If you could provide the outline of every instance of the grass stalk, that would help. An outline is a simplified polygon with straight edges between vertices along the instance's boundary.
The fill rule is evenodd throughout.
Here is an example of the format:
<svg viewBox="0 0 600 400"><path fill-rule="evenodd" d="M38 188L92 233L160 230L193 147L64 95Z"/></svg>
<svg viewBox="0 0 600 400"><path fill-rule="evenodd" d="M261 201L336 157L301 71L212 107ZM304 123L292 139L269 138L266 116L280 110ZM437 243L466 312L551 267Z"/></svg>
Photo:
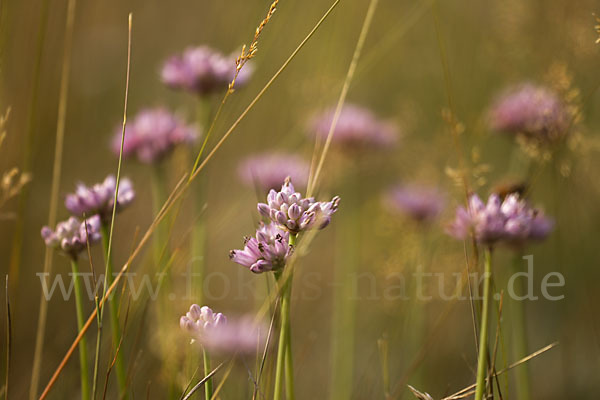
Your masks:
<svg viewBox="0 0 600 400"><path fill-rule="evenodd" d="M310 197L315 190L327 155L331 144L337 123L343 107L359 61L373 18L379 0L371 0L369 5L349 67L338 100L331 125L320 157L314 172L311 167L307 188L307 196Z"/></svg>
<svg viewBox="0 0 600 400"><path fill-rule="evenodd" d="M73 258L71 260L71 266L73 277L73 288L75 296L76 309L77 325L79 331L82 330L85 322L84 317L83 300L81 286L79 276L79 271L77 259ZM89 371L87 360L87 342L84 336L79 343L80 378L81 390L81 400L90 400Z"/></svg>
<svg viewBox="0 0 600 400"><path fill-rule="evenodd" d="M528 353L525 305L525 301L521 300L513 299L511 306L511 310L512 314L511 323L513 330L513 346L514 356L518 359L525 357ZM515 370L516 391L518 400L531 400L531 395L529 369L526 363L519 368ZM523 279L515 279L514 283L515 293L523 294ZM521 257L515 257L512 270L513 274L520 272L520 267Z"/></svg>
<svg viewBox="0 0 600 400"><path fill-rule="evenodd" d="M101 342L103 318L105 309L104 305L109 295L109 285L112 289L116 284L112 276L112 264L110 266L114 225L116 214L118 194L120 185L121 168L122 164L125 135L125 131L127 120L127 111L129 92L131 57L132 29L132 23L133 17L131 12L128 16L128 35L127 58L126 79L121 137L120 149L117 167L115 191L113 198L113 204L109 227L107 235L103 227L103 237L106 236L105 255L105 269L103 285L103 292L101 304L97 302L96 309L98 328L94 366L94 371L92 393L94 400L97 389L97 382L99 367L99 355ZM126 397L125 387L119 387L120 394L122 399ZM40 399L44 398L50 388L46 387ZM121 270L120 275L125 271ZM109 279L113 282L109 284ZM90 326L87 322L85 326ZM117 349L118 343L115 347Z"/></svg>
<svg viewBox="0 0 600 400"><path fill-rule="evenodd" d="M67 7L66 29L62 65L56 133L48 222L48 226L55 226L56 222L57 207L59 199L60 178L62 169L62 159L68 98L69 78L72 43L76 1L70 0ZM27 135L27 143L25 147L25 163L23 167L26 172L30 168L28 159L33 135L41 65L41 58L44 45L44 36L47 22L48 0L44 0L41 5L41 21L38 33L37 53L34 74L31 103L29 109ZM44 296L40 296L40 301L32 373L29 391L29 399L34 400L38 394L39 381L46 326L48 303ZM25 192L21 192L19 200L19 212L17 220L17 225L13 238L10 270L16 269L20 263L21 248L23 232L23 211L21 207L25 206L28 188L24 188ZM44 259L44 273L50 273L52 269L53 255L53 248L46 247Z"/></svg>
<svg viewBox="0 0 600 400"><path fill-rule="evenodd" d="M490 308L489 304L491 299L491 289L490 291L492 277L491 258L491 250L488 246L485 251L484 258L484 280L483 299L482 312L478 353L478 360L475 399L476 400L482 400L486 388L487 364L488 330L489 308Z"/></svg>
<svg viewBox="0 0 600 400"><path fill-rule="evenodd" d="M121 332L119 318L119 302L117 297L109 297L108 301L110 317L112 340L115 351L120 346L121 340ZM113 281L113 267L112 258L109 252L108 244L109 242L109 231L110 227L107 224L103 223L101 227L101 233L106 265L106 281L108 285L111 285ZM119 351L116 355L114 367L118 385L120 396L125 396L126 390L126 371L124 366L123 351Z"/></svg>
<svg viewBox="0 0 600 400"><path fill-rule="evenodd" d="M30 102L29 100L27 115L27 124L25 130L25 142L24 146L22 170L26 172L30 171L33 163L32 150L37 121L39 91L42 66L43 53L45 42L45 36L48 20L49 0L43 0L39 6L40 10L40 22L37 33L35 59L32 80ZM27 203L29 195L29 185L26 185L20 192L18 196L17 214L15 227L12 238L9 271L11 278L11 285L17 288L20 267L25 226L25 216ZM36 366L35 361L30 391L35 388L36 393L39 380L39 371L40 355L41 349L35 353L38 362L36 374ZM63 54L63 75L60 79L64 79L64 74L65 66L68 62L66 48L67 41L65 41L65 54ZM30 393L30 398L34 398L36 394ZM69 26L67 21L67 32L69 32ZM64 98L66 102L66 93L64 93ZM67 34L65 40L70 36ZM63 93L61 93L61 100L63 97ZM2 54L4 63L4 54Z"/></svg>

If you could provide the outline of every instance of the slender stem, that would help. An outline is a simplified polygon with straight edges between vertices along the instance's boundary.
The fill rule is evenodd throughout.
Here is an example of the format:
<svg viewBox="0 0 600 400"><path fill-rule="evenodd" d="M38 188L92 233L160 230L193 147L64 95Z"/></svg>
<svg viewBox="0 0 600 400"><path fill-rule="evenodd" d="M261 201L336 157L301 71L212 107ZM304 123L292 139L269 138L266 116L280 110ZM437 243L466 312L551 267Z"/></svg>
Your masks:
<svg viewBox="0 0 600 400"><path fill-rule="evenodd" d="M75 0L70 0L67 6L67 15L65 37L65 45L63 54L56 136L48 219L48 226L55 226L60 184L60 179L62 168L62 160L69 82L69 72L75 11ZM44 0L40 6L42 11L41 24L39 28L32 97L30 105L25 150L25 162L23 167L25 172L30 169L29 155L33 138L40 70L48 12L48 0ZM37 330L30 388L29 393L29 399L33 400L37 398L46 327L48 303L43 295L40 300ZM23 230L24 206L27 202L27 193L22 192L19 197L19 209L17 223L13 237L10 272L20 265L21 248L23 236ZM50 274L52 268L53 256L53 248L46 247L44 262L44 273Z"/></svg>
<svg viewBox="0 0 600 400"><path fill-rule="evenodd" d="M489 306L491 295L490 289L491 283L491 249L486 247L484 259L484 285L483 298L482 313L480 331L480 336L477 374L475 400L482 400L486 388L487 362L488 327L489 311Z"/></svg>
<svg viewBox="0 0 600 400"><path fill-rule="evenodd" d="M287 337L287 324L286 315L287 301L285 301L285 293L288 289L283 287L280 303L280 331L277 355L275 379L274 395L272 399L277 400L283 399L282 398L283 381L286 346L285 342ZM279 276L276 277L279 281Z"/></svg>
<svg viewBox="0 0 600 400"><path fill-rule="evenodd" d="M74 257L71 261L71 265L73 276L73 287L75 295L76 308L77 324L79 332L83 328L85 321L83 307L83 300L79 276L79 272L77 260ZM87 359L87 342L84 336L79 343L80 376L81 384L81 399L86 400L90 399L89 374Z"/></svg>
<svg viewBox="0 0 600 400"><path fill-rule="evenodd" d="M331 356L332 368L330 384L330 400L344 400L350 398L353 382L356 309L356 279L360 263L360 209L361 203L360 199L361 181L356 169L348 171L343 187L342 195L346 202L343 212L339 215L338 226L336 230L335 245L334 274L336 286L333 295L333 309L331 321Z"/></svg>
<svg viewBox="0 0 600 400"><path fill-rule="evenodd" d="M114 350L118 349L121 341L121 336L119 318L119 305L117 299L110 296L108 299L110 314L111 330ZM113 281L113 267L112 258L108 252L109 231L110 227L104 222L101 227L101 231L104 254L106 258L106 281L109 287ZM116 358L115 365L115 372L118 384L120 396L126 396L126 372L122 355L122 351L119 351Z"/></svg>
<svg viewBox="0 0 600 400"><path fill-rule="evenodd" d="M291 326L290 309L292 285L292 275L291 273L288 279L285 297L286 309L287 316L286 321L287 325L285 341L286 340L285 366L286 388L286 394L287 400L294 400L294 386L293 363L292 345L291 336ZM289 245L293 247L296 243L297 235L290 233L289 240Z"/></svg>
<svg viewBox="0 0 600 400"><path fill-rule="evenodd" d="M205 376L209 376L211 372L211 364L210 357L206 350L204 348L203 351L203 360ZM212 377L205 381L205 399L207 400L211 400L213 395L213 384Z"/></svg>
<svg viewBox="0 0 600 400"><path fill-rule="evenodd" d="M193 282L199 283L193 286L193 292L194 300L198 303L202 303L202 287L204 274L206 241L206 229L204 216L200 216L195 219L193 227L190 246L190 253L192 257L192 276ZM211 122L212 112L211 102L212 98L201 98L198 102L197 118L200 125L205 128L209 126ZM204 176L200 176L193 195L194 201L193 207L196 212L202 209L202 205L206 199L207 193L207 183ZM200 155L209 138L209 131L202 144L203 148L199 151Z"/></svg>
<svg viewBox="0 0 600 400"><path fill-rule="evenodd" d="M154 172L152 178L152 200L153 214L157 216L160 211L161 207L166 198L165 181L165 174L162 165L156 165L154 168ZM166 247L165 227L165 223L159 223L156 229L153 240L153 245L154 259L157 269L160 265L161 259L163 259L163 248Z"/></svg>
<svg viewBox="0 0 600 400"><path fill-rule="evenodd" d="M274 397L275 400L279 400L282 398L284 375L286 383L286 394L287 400L294 400L293 364L291 344L290 323L290 305L292 281L292 275L290 274L281 290L280 311L280 325L281 323L278 347L275 382ZM295 246L296 238L296 234L289 234L289 246ZM275 278L281 283L282 273L278 273Z"/></svg>
<svg viewBox="0 0 600 400"><path fill-rule="evenodd" d="M512 317L511 322L513 328L514 344L513 350L517 360L527 356L528 353L526 324L525 307L525 301L514 299L511 304ZM515 370L516 380L517 400L529 400L531 397L529 377L529 370L526 363ZM524 289L522 279L514 279L514 286L515 292L522 294ZM516 255L513 265L513 274L520 271L520 266L521 258Z"/></svg>

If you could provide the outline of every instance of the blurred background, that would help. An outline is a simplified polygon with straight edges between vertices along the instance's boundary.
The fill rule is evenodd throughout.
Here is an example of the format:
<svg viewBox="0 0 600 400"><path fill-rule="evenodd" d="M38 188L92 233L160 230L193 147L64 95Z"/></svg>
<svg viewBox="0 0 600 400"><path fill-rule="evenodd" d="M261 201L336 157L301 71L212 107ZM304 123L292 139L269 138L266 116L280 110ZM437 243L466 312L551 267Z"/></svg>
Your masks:
<svg viewBox="0 0 600 400"><path fill-rule="evenodd" d="M530 362L533 399L593 399L600 390L600 336L597 239L600 229L599 135L600 65L593 12L600 13L600 5L592 0L482 1L380 0L347 100L372 110L378 117L396 124L401 134L396 147L341 155L335 148L326 161L317 194L324 200L341 193L343 202L330 227L319 233L298 265L292 307L293 333L298 399L328 398L331 379L331 325L339 242L349 213L360 227L357 272L367 274L357 281L352 399L385 398L381 347L387 345L389 379L394 398L411 398L406 383L440 398L475 382L476 355L470 301L406 300L388 295L396 273L405 273L410 291L410 275L418 266L431 273L463 273L465 266L464 245L443 233L457 206L464 203L464 189L455 183L461 156L473 191L485 196L499 183L524 179L525 173L513 164L528 157L512 139L491 133L486 123L487 108L504 87L523 81L566 86L579 93L577 106L582 116L574 130L578 142L538 165L529 193L532 202L556 219L556 229L546 242L526 250L535 257L534 287L538 296L543 276L556 270L565 276L564 300L527 302L528 341L531 352L558 340L560 345ZM77 1L60 197L74 190L76 182L95 183L116 170L117 163L109 144L122 119L127 53L127 13L133 12L133 27L129 116L146 107L166 106L191 124L196 121L198 102L194 96L166 88L160 81L160 71L166 58L190 46L206 44L229 55L249 43L271 2L260 0L179 0L171 1ZM2 47L1 110L11 109L0 157L0 172L16 166L31 173L32 181L3 207L0 223L0 273L10 275L9 291L13 321L10 385L13 398L26 398L29 392L40 296L45 247L39 233L48 216L67 1L39 1L1 1ZM218 273L207 285L206 301L213 309L232 314L255 313L266 297L265 279L228 260L228 250L243 247L243 236L252 234L257 220L256 201L265 195L241 183L236 172L242 158L269 150L291 151L310 161L315 148L308 126L311 116L336 104L368 6L367 0L342 0L336 9L202 171L206 189L207 271ZM171 386L189 380L193 371L172 368L190 349L179 331L178 319L195 299L183 298L185 280L177 278L190 264L185 248L172 265L176 298L132 301L124 345L132 373L131 386L137 397L166 398ZM210 149L329 7L329 0L304 2L282 0L260 39L250 82L231 95L209 143ZM138 195L133 206L118 215L115 227L114 262L120 266L153 219L149 167L127 159L122 174L132 179ZM433 185L445 193L445 209L440 217L425 226L393 211L381 200L388 188L400 182ZM57 297L50 301L40 385L46 383L75 336L74 305ZM222 398L251 398L246 367L238 365L225 386ZM49 398L77 398L77 361L71 360ZM171 235L171 247L181 246L190 231L194 208L186 198ZM167 160L170 190L191 165L192 154L182 148ZM510 350L509 318L501 329L497 362L498 370L516 360ZM493 256L497 287L504 287L513 254L501 249ZM150 245L131 265L131 270L153 272ZM68 259L55 254L53 272L68 273ZM36 99L32 100L39 43L43 43ZM10 264L21 223L23 241L17 264ZM512 398L511 373L500 379L505 398ZM102 255L95 249L91 258L101 265ZM437 282L429 280L425 290L436 291ZM58 220L69 215L60 203ZM1 337L5 339L6 319L1 318ZM5 340L0 352L5 360Z"/></svg>

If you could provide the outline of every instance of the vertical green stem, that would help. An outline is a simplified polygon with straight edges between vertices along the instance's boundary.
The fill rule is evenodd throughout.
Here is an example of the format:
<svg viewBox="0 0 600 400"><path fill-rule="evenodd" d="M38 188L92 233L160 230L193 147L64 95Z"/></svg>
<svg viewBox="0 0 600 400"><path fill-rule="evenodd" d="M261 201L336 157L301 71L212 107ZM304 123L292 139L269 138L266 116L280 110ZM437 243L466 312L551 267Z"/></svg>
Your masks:
<svg viewBox="0 0 600 400"><path fill-rule="evenodd" d="M492 275L491 262L491 249L487 247L485 251L484 270L484 285L483 298L482 313L480 331L480 339L478 351L478 361L476 387L475 400L482 400L486 386L485 382L487 373L487 355L488 333L489 306L491 295L490 291Z"/></svg>
<svg viewBox="0 0 600 400"><path fill-rule="evenodd" d="M198 282L193 287L193 292L194 300L198 303L202 303L202 289L204 273L206 242L206 235L205 220L204 216L196 217L193 227L190 246L190 251L192 263L192 276L193 282ZM212 98L201 97L198 102L197 113L197 119L202 129L207 129L211 122L212 112L211 102ZM195 212L202 209L203 202L206 198L207 192L207 182L202 175L197 180L193 196L194 201L193 208ZM199 152L200 154L209 138L206 135L203 140L203 146Z"/></svg>
<svg viewBox="0 0 600 400"><path fill-rule="evenodd" d="M291 342L290 306L292 282L292 275L290 274L281 290L280 311L280 331L277 357L274 396L275 400L282 400L283 384L284 378L286 383L286 394L287 400L294 400L294 394L293 363ZM297 237L294 233L289 235L289 246L295 246ZM282 274L278 273L275 278L280 282Z"/></svg>
<svg viewBox="0 0 600 400"><path fill-rule="evenodd" d="M79 343L80 374L81 386L81 396L82 400L90 400L89 371L87 361L87 342L84 335ZM75 295L77 323L79 332L83 327L85 323L83 305L83 300L80 282L79 279L79 272L77 260L74 257L71 262L73 277L73 287Z"/></svg>
<svg viewBox="0 0 600 400"><path fill-rule="evenodd" d="M204 372L206 377L211 371L211 364L210 357L206 350L204 348L203 351L203 356ZM211 377L210 379L206 381L205 386L205 399L207 400L211 400L213 395L213 382Z"/></svg>
<svg viewBox="0 0 600 400"><path fill-rule="evenodd" d="M206 243L205 215L196 217L193 225L191 241L191 257L192 266L191 270L192 274L190 278L193 284L192 289L192 293L195 302L201 304L203 295L202 291L204 274ZM194 202L193 208L196 211L200 210L206 192L206 182L201 175L195 185L197 185L193 194Z"/></svg>
<svg viewBox="0 0 600 400"><path fill-rule="evenodd" d="M338 220L339 226L336 230L336 249L334 269L336 287L333 294L333 304L331 350L331 358L332 364L330 396L330 400L346 400L350 398L353 383L356 306L356 282L360 261L360 205L359 192L361 184L357 171L349 171L343 195L345 202L344 212L340 214Z"/></svg>
<svg viewBox="0 0 600 400"><path fill-rule="evenodd" d="M512 317L511 322L513 329L513 341L514 339L513 349L516 360L522 359L528 355L528 353L525 308L525 301L514 299L511 304ZM515 369L516 387L518 400L528 400L531 398L528 363L524 363ZM522 279L514 279L514 287L515 293L522 294L524 290ZM521 258L516 255L513 265L512 274L520 272L520 266Z"/></svg>
<svg viewBox="0 0 600 400"><path fill-rule="evenodd" d="M165 179L163 168L161 164L154 166L154 168L151 185L152 191L152 199L153 215L157 216L166 198ZM161 263L161 259L163 259L163 248L166 248L165 240L167 240L165 233L165 228L164 221L161 221L157 227L153 236L153 248L154 260L157 268L159 268Z"/></svg>
<svg viewBox="0 0 600 400"><path fill-rule="evenodd" d="M112 296L108 297L108 302L110 314L111 331L113 344L115 351L119 348L121 341L121 336L119 320L119 305L117 299ZM106 282L108 288L113 283L113 267L112 260L108 253L109 231L110 227L107 223L103 223L101 227L101 233L106 265ZM117 379L120 396L121 399L126 398L126 372L122 355L123 353L121 348L117 355L114 368Z"/></svg>
<svg viewBox="0 0 600 400"><path fill-rule="evenodd" d="M287 400L294 400L294 384L293 361L291 334L291 324L290 309L292 286L292 279L293 275L290 273L287 284L285 299L286 303L286 311L287 315L286 320L287 325L285 341L286 340L285 366L286 386L286 394ZM289 245L293 247L296 246L297 235L290 233L289 240Z"/></svg>

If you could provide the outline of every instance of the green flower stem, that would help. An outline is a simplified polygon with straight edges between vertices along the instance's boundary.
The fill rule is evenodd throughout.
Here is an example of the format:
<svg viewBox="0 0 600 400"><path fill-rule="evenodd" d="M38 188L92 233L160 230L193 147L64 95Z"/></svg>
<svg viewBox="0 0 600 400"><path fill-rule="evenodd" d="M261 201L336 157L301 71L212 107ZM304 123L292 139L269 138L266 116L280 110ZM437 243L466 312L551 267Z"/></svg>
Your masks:
<svg viewBox="0 0 600 400"><path fill-rule="evenodd" d="M198 284L193 286L193 292L194 300L198 303L202 303L202 299L203 295L202 291L205 265L206 237L205 217L201 216L195 220L192 230L190 246L190 251L192 263L193 282L198 282ZM212 114L212 98L201 97L198 102L197 111L197 120L202 128L207 129L211 122ZM202 209L203 200L206 199L207 191L207 183L203 173L198 179L193 194L194 203L193 208L196 212ZM202 147L199 151L199 155L203 152L205 143L209 138L207 135L203 140Z"/></svg>
<svg viewBox="0 0 600 400"><path fill-rule="evenodd" d="M522 300L513 300L511 304L512 317L511 322L513 329L514 349L514 354L517 360L524 358L529 354L527 343L526 318L525 313L525 302ZM531 398L529 373L528 364L524 363L515 369L516 387L518 400L528 400ZM514 284L515 292L521 294L524 288L522 279L515 279ZM518 255L513 262L513 274L520 272L520 265L521 259Z"/></svg>
<svg viewBox="0 0 600 400"><path fill-rule="evenodd" d="M355 171L351 171L345 186L344 198L346 202L344 210L338 217L336 231L336 248L334 268L334 274L336 285L333 295L333 308L331 338L331 360L332 364L330 400L346 400L350 398L353 384L356 307L356 279L359 268L360 258L360 181Z"/></svg>
<svg viewBox="0 0 600 400"><path fill-rule="evenodd" d="M110 315L111 330L113 345L116 352L119 347L121 342L121 335L119 319L119 305L117 299L111 295L108 300ZM114 368L117 379L120 396L121 399L127 398L126 391L126 371L124 365L122 348L120 349L117 355ZM101 228L102 243L105 257L108 257L108 246L110 225L106 223L102 223ZM107 268L106 269L106 281L107 287L111 287L113 280L113 268L112 259L109 257L106 261Z"/></svg>
<svg viewBox="0 0 600 400"><path fill-rule="evenodd" d="M286 380L286 394L287 400L294 400L294 385L293 360L291 334L291 326L290 309L292 285L292 273L290 275L286 292L286 311L287 315L286 322L287 322L286 337L285 372ZM290 233L289 240L289 245L293 247L296 246L297 235Z"/></svg>
<svg viewBox="0 0 600 400"><path fill-rule="evenodd" d="M292 282L292 275L290 274L282 289L280 304L280 331L277 356L274 396L275 400L282 399L284 375L286 384L286 396L287 400L294 400L294 394L293 363L291 342L290 306ZM289 235L289 246L295 246L297 237L294 233ZM281 273L277 273L276 279L281 282Z"/></svg>
<svg viewBox="0 0 600 400"><path fill-rule="evenodd" d="M190 251L192 258L191 278L193 283L191 292L195 302L201 304L203 295L202 290L204 278L206 245L206 235L205 216L201 215L195 219L191 234ZM207 191L205 190L207 185L203 176L200 176L196 185L197 185L193 194L194 202L193 208L197 211L201 208L202 201Z"/></svg>
<svg viewBox="0 0 600 400"><path fill-rule="evenodd" d="M492 276L491 261L491 249L486 247L484 258L484 283L483 300L479 342L478 355L478 361L476 387L475 400L482 400L486 387L487 363L488 331L489 306L491 295L490 289Z"/></svg>
<svg viewBox="0 0 600 400"><path fill-rule="evenodd" d="M87 342L84 335L79 343L80 374L81 386L81 396L82 400L90 400L89 373L87 359ZM85 321L83 307L83 301L81 287L79 277L79 272L77 260L74 257L71 262L73 277L73 287L75 295L76 306L77 324L79 332L83 328Z"/></svg>
<svg viewBox="0 0 600 400"><path fill-rule="evenodd" d="M153 215L157 216L163 204L166 199L165 178L164 170L162 165L155 165L152 180L152 199ZM159 268L161 264L161 259L168 259L168 253L163 258L163 248L168 248L166 245L166 236L164 220L156 227L153 237L153 246L154 260L157 268Z"/></svg>
<svg viewBox="0 0 600 400"><path fill-rule="evenodd" d="M211 364L210 357L206 350L204 348L203 351L203 356L204 372L206 377L211 371ZM210 379L205 382L205 399L207 400L211 400L213 395L213 382L211 377Z"/></svg>

